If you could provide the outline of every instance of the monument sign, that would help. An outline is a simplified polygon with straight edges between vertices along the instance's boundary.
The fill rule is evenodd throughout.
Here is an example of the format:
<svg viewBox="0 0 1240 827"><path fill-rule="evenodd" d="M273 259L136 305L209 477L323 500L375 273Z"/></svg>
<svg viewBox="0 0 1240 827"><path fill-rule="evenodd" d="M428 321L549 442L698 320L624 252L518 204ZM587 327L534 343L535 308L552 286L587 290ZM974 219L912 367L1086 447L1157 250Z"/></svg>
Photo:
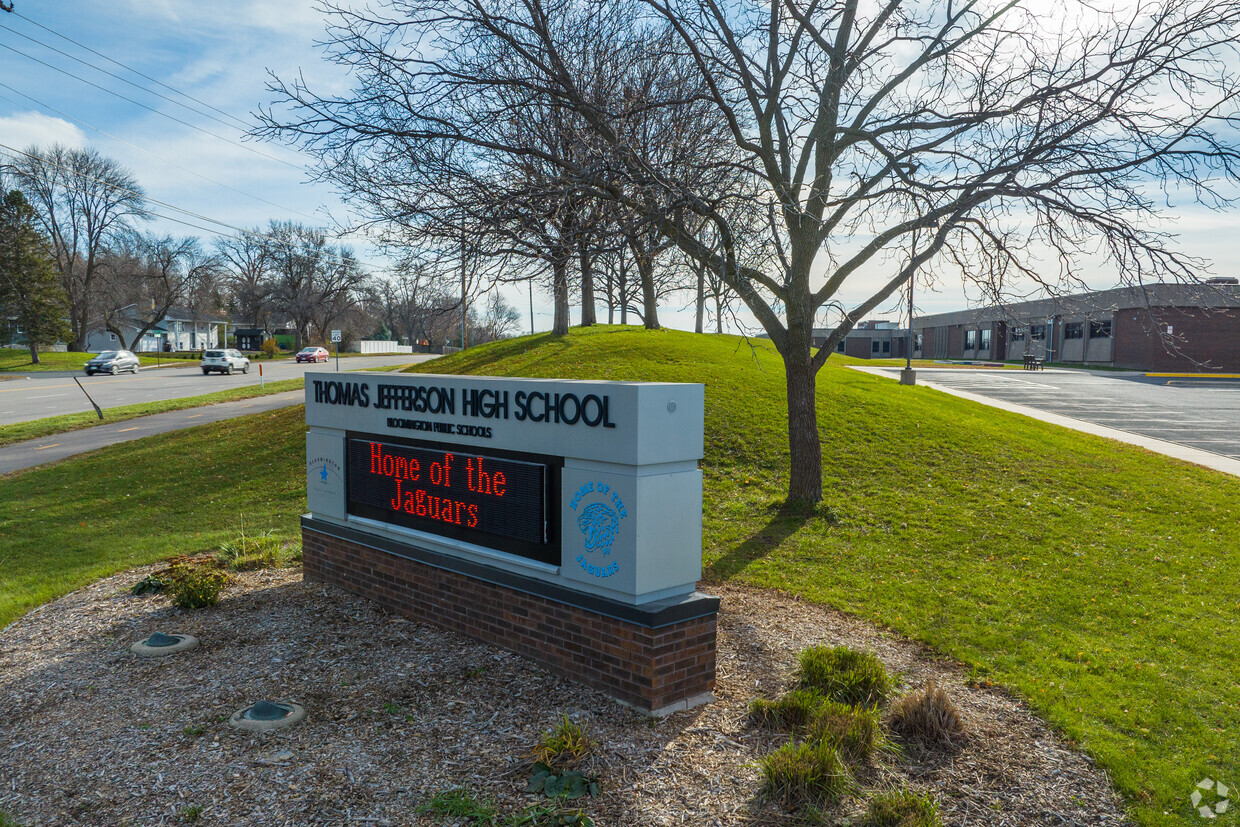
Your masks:
<svg viewBox="0 0 1240 827"><path fill-rule="evenodd" d="M317 373L306 376L308 514L302 518L306 576L332 582L385 603L401 613L510 648L643 710L660 714L708 699L713 684L716 599L695 592L701 566L703 386L692 384L600 382L401 374Z"/></svg>

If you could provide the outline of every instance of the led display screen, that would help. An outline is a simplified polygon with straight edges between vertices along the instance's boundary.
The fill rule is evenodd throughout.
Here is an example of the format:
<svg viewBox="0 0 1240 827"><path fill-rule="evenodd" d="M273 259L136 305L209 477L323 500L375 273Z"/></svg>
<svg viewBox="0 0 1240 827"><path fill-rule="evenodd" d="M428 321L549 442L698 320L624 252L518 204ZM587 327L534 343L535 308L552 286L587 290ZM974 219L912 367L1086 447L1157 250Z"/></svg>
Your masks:
<svg viewBox="0 0 1240 827"><path fill-rule="evenodd" d="M546 464L476 454L451 448L416 447L367 438L349 438L347 454L348 513L487 546L558 564L548 531L547 492L551 469Z"/></svg>

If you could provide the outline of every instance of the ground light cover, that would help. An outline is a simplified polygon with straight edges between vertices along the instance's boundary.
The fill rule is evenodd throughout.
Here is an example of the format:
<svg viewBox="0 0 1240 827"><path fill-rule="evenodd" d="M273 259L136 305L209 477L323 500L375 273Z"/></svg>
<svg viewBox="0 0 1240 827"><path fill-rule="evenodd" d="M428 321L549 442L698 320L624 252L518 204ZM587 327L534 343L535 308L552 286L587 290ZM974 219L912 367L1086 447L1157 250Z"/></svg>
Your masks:
<svg viewBox="0 0 1240 827"><path fill-rule="evenodd" d="M787 462L782 369L767 341L599 326L558 338L543 335L484 346L421 366L417 370L495 375L701 382L706 384L705 577L777 588L866 617L973 666L977 681L993 681L1017 693L1107 767L1143 825L1200 823L1188 799L1199 779L1240 780L1240 747L1232 730L1240 710L1240 672L1234 658L1240 585L1229 573L1240 557L1240 480L1136 449L847 369L848 360L833 357L818 381L826 502L809 514L781 510ZM171 554L215 547L245 527L295 536L304 500L302 411L291 409L146 439L0 481L0 626L47 599L103 575Z"/></svg>

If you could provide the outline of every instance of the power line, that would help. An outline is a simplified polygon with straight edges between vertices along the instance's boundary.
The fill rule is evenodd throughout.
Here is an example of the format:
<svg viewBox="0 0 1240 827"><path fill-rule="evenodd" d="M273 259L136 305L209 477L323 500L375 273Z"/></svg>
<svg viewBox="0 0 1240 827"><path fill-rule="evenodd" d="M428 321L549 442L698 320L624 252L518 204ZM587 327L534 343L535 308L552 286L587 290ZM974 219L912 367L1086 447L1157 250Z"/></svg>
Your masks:
<svg viewBox="0 0 1240 827"><path fill-rule="evenodd" d="M0 87L8 90L43 108L71 121L108 137L131 148L150 156L186 173L282 211L292 213L317 222L320 218L280 205L234 187L184 167L159 155L127 141L122 138L66 113L40 100L18 90L0 81ZM3 94L0 98L18 106L22 105Z"/></svg>
<svg viewBox="0 0 1240 827"><path fill-rule="evenodd" d="M229 122L163 94L128 79L116 73L100 67L14 29L0 22L0 27L35 44L45 48L98 72L105 74L142 91L214 121L226 127L248 130L249 126L239 119L230 117L234 122Z"/></svg>
<svg viewBox="0 0 1240 827"><path fill-rule="evenodd" d="M268 159L304 172L304 167L262 152L252 147L245 145L176 117L102 86L73 73L44 61L7 44L0 43L0 46L48 68L60 73L161 116L192 129Z"/></svg>
<svg viewBox="0 0 1240 827"><path fill-rule="evenodd" d="M224 116L242 123L238 118L193 96L179 90L159 80L137 70L65 35L47 27L17 12L12 12L15 16L53 35L62 39L132 73L186 98Z"/></svg>
<svg viewBox="0 0 1240 827"><path fill-rule="evenodd" d="M235 233L256 239L268 244L285 247L286 243L266 234L235 226L148 196L136 190L91 176L72 173L77 176L112 189L130 194L142 199L198 220L229 229ZM168 216L143 208L144 212L210 233L220 234L218 230L209 229L174 217ZM0 142L0 149L8 151L15 157L19 156L48 163L47 159L40 158ZM341 264L348 264L350 260L336 254L324 251L323 256ZM72 172L61 164L54 163L50 164L63 172ZM384 272L392 272L392 267L374 268ZM352 263L360 265L360 261L352 258Z"/></svg>

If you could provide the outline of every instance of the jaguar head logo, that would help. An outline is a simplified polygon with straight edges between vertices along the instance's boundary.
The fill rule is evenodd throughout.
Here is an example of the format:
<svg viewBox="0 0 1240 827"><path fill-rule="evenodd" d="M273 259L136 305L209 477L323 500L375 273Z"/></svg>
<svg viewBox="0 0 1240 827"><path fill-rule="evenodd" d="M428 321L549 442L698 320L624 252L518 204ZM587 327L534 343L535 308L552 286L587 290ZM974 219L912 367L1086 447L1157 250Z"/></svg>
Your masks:
<svg viewBox="0 0 1240 827"><path fill-rule="evenodd" d="M585 548L589 551L601 550L604 556L609 554L618 529L619 519L616 513L605 504L596 502L586 506L577 518L577 524L585 539Z"/></svg>

